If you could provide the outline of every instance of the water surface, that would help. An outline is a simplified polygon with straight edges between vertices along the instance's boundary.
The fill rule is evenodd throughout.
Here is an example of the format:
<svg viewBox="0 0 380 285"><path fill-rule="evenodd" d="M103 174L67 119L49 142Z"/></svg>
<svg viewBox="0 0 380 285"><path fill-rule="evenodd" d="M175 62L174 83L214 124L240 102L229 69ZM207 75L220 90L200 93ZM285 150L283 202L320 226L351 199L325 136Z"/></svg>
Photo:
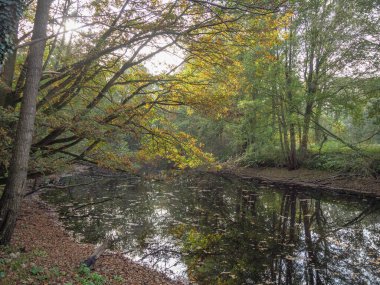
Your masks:
<svg viewBox="0 0 380 285"><path fill-rule="evenodd" d="M310 193L301 191L263 187L250 182L207 174L188 174L165 181L152 181L135 178L107 178L81 175L66 177L63 182L67 185L80 185L61 190L49 191L43 195L44 199L58 206L61 217L65 225L80 241L98 243L112 233L120 238L115 247L136 260L190 284L380 284L380 210L379 201L338 195L323 195L317 192Z"/></svg>

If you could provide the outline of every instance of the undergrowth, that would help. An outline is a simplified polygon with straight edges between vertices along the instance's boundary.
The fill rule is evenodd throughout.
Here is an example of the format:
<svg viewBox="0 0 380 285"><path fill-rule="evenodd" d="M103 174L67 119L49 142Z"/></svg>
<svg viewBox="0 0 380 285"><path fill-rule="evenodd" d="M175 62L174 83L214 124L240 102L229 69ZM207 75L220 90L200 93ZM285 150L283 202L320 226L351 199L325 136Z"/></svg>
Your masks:
<svg viewBox="0 0 380 285"><path fill-rule="evenodd" d="M304 161L303 166L310 169L328 170L337 171L349 174L365 176L372 176L377 177L380 173L380 144L375 144L358 146L361 151L356 151L338 142L329 142L321 148L317 145L310 147L310 156Z"/></svg>
<svg viewBox="0 0 380 285"><path fill-rule="evenodd" d="M16 285L23 284L45 284L84 285L124 284L125 280L120 276L116 275L111 277L105 276L96 272L91 271L91 269L84 265L78 265L78 268L72 270L68 269L63 270L55 266L45 266L39 261L42 259L47 258L47 252L40 250L35 250L28 252L13 247L1 246L0 249L0 284Z"/></svg>
<svg viewBox="0 0 380 285"><path fill-rule="evenodd" d="M343 173L354 175L380 177L380 144L359 145L360 151L355 151L348 147L336 141L332 141L323 145L322 149L319 145L314 145L310 147L308 156L302 161L300 161L300 165L305 168L311 169L342 172ZM257 167L286 167L286 161L281 149L269 145L255 150L253 146L248 148L243 156L237 160L238 164L242 166Z"/></svg>
<svg viewBox="0 0 380 285"><path fill-rule="evenodd" d="M238 159L238 163L243 166L256 167L282 167L286 165L284 156L280 148L277 148L270 145L265 146L261 146L256 149L254 145L250 145L247 149L243 156Z"/></svg>

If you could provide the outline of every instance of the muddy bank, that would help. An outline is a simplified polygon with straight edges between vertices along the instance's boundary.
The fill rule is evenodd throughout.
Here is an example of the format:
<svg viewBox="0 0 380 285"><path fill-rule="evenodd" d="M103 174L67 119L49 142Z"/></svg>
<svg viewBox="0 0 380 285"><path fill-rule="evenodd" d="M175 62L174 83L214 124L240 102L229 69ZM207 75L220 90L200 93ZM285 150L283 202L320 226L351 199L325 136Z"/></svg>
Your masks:
<svg viewBox="0 0 380 285"><path fill-rule="evenodd" d="M378 197L380 200L380 181L374 178L366 177L360 177L352 175L316 170L301 169L290 171L283 168L254 168L232 167L225 167L224 169L216 172L217 174L224 175L233 175L243 179L251 179L265 184L288 187L298 188L308 190L322 190L331 192L373 197Z"/></svg>
<svg viewBox="0 0 380 285"><path fill-rule="evenodd" d="M79 284L83 274L78 270L79 264L91 254L95 247L94 245L78 243L72 239L59 223L57 215L52 209L35 197L29 197L24 200L21 213L18 219L16 228L11 242L12 254L8 248L0 248L0 259L4 261L0 269L3 273L0 279L0 284L75 284ZM120 254L112 254L108 253L100 257L95 266L95 271L107 279L103 282L93 284L111 284L156 285L160 284L169 285L181 284L171 280L164 275L131 261ZM88 275L88 278L97 277L96 275Z"/></svg>

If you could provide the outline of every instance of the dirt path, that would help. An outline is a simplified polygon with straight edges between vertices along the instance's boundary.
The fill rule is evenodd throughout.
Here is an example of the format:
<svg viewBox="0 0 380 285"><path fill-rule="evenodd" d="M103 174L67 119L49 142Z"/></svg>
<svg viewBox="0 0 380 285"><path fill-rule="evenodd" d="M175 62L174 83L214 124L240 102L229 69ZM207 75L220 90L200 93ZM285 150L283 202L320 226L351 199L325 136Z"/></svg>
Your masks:
<svg viewBox="0 0 380 285"><path fill-rule="evenodd" d="M168 285L181 284L170 280L164 275L133 262L121 255L111 254L100 257L95 266L95 272L104 276L103 280L96 274L78 270L80 262L87 258L94 251L94 245L81 244L74 241L58 222L57 214L45 204L35 197L25 199L22 206L22 211L19 217L13 238L11 242L11 249L0 248L0 284L14 285L25 284L110 284L157 285L161 284ZM94 283L84 283L80 280L88 280Z"/></svg>
<svg viewBox="0 0 380 285"><path fill-rule="evenodd" d="M275 184L281 186L304 188L310 190L317 189L342 193L357 194L364 196L378 197L380 200L380 182L378 179L367 177L359 177L324 171L303 169L289 171L283 168L253 168L231 167L226 167L218 173L224 174L222 173L232 174L245 179L253 179L268 184Z"/></svg>

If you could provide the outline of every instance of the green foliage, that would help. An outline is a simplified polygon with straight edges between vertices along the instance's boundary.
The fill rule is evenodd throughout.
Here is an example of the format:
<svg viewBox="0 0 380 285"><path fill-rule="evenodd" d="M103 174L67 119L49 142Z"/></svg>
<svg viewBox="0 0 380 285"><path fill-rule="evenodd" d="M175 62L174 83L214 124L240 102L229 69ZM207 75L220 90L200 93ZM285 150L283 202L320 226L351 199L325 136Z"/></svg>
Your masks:
<svg viewBox="0 0 380 285"><path fill-rule="evenodd" d="M34 255L40 257L45 257L47 256L47 252L44 250L35 249L33 252Z"/></svg>
<svg viewBox="0 0 380 285"><path fill-rule="evenodd" d="M113 276L113 280L122 284L126 283L125 282L125 279L122 277L118 275L114 275L116 276Z"/></svg>
<svg viewBox="0 0 380 285"><path fill-rule="evenodd" d="M375 44L362 39L363 34L357 34L358 28L371 37L379 32L379 20L371 16L376 10L376 5L371 0L365 5L357 2L346 5L340 0L327 5L323 2L303 1L290 2L293 12L283 16L286 27L269 46L255 42L252 46L240 49L234 59L240 62L241 70L237 77L240 93L230 111L235 116L226 116L218 124L213 124L212 118L197 119L197 114L191 116L188 122L196 121L195 127L185 125L187 130L206 144L206 148L213 144L230 156L239 156L238 162L252 166L283 166L288 163L292 139L295 144L295 155L299 163L307 167L330 170L344 171L368 175L377 169L377 161L351 151L347 154L343 143L335 153L316 155L308 155L308 148L321 142L324 135L330 140L335 139L334 135L352 145L365 140L368 144L379 143L379 121L378 102L379 92L378 61L368 54L379 54ZM233 128L233 132L228 133L228 146L237 146L233 148L219 147L219 134L224 133L229 127ZM365 64L368 68L367 73L363 73L358 66ZM231 80L231 86L237 84ZM218 153L218 157L226 158ZM207 126L213 125L214 130Z"/></svg>
<svg viewBox="0 0 380 285"><path fill-rule="evenodd" d="M378 176L380 173L380 145L375 145L361 146L362 153L358 153L336 141L330 141L324 145L320 152L316 145L312 149L311 147L312 155L305 162L305 167L312 169L317 169L342 172L343 173L349 173L357 175L372 176Z"/></svg>
<svg viewBox="0 0 380 285"><path fill-rule="evenodd" d="M38 266L34 266L30 269L30 273L33 275L39 275L44 272L44 269L41 267Z"/></svg>
<svg viewBox="0 0 380 285"><path fill-rule="evenodd" d="M258 146L254 144L249 145L249 147L241 158L239 158L239 163L246 166L255 167L280 167L286 164L282 150L280 148L268 143L269 144Z"/></svg>
<svg viewBox="0 0 380 285"><path fill-rule="evenodd" d="M175 123L178 127L180 129L185 132L190 134L198 139L204 146L205 151L213 154L220 160L226 160L238 153L242 143L238 140L239 134L239 130L233 125L231 125L226 121L222 119L208 119L196 113L190 115L185 112L181 112L177 117Z"/></svg>
<svg viewBox="0 0 380 285"><path fill-rule="evenodd" d="M4 279L5 284L11 284L9 280L15 276L17 276L18 280L33 280L37 283L47 280L52 277L50 272L44 268L34 263L35 259L42 256L39 256L34 252L21 253L16 249L12 247L1 247L0 249L3 256L0 263L0 272L3 272L2 277L0 278Z"/></svg>
<svg viewBox="0 0 380 285"><path fill-rule="evenodd" d="M38 261L47 257L47 253L45 251L37 249L30 252L19 252L18 249L11 247L0 247L0 253L2 254L2 258L0 258L0 284L14 284L10 282L16 277L19 280L28 280L29 284L55 284L61 280L61 277L67 274L55 266L51 267L45 267L40 265ZM76 274L73 273L71 282L66 283L66 285L72 284L91 285L100 285L111 284L107 281L113 280L112 284L123 284L123 278L119 276L115 276L109 279L102 275L96 272L92 272L91 269L84 265L82 265L77 270Z"/></svg>
<svg viewBox="0 0 380 285"><path fill-rule="evenodd" d="M56 4L54 17L88 27L72 34L59 32L56 38L48 38L44 56L44 75L41 83L30 172L48 173L62 170L77 159L86 159L108 168L129 170L160 161L179 168L201 167L214 161L214 157L224 161L236 158L245 165L268 166L283 166L289 159L291 141L296 141L297 155L301 152L303 135L308 138L307 147L317 144L327 132L321 131L317 134L317 123L348 142L355 143L370 137L379 127L379 107L378 50L377 43L364 39L375 39L378 33L379 21L372 16L376 8L375 1L345 3L341 0L327 4L322 1L294 1L289 3L289 10L251 17L248 12L241 14L239 1L221 3L238 9L222 9L210 2L195 3L187 1L129 1L128 10L133 11L117 19L116 11L122 9L122 1L111 1ZM167 74L163 72L157 74L145 65L159 50L151 43L160 41L165 37L174 46L182 46L186 62L183 68ZM8 168L18 106L13 110L0 110L0 171L4 176ZM0 11L0 39L5 40L1 54L10 48L12 27L21 13L23 1L7 0L2 2ZM19 49L14 82L23 85L21 68L26 58L26 51ZM67 23L50 21L49 30L63 29ZM25 16L25 25L21 26L20 37L25 33L24 28L33 25L33 19ZM315 164L327 169L335 167L320 158ZM9 21L11 5L17 7L17 16ZM135 55L119 56L127 50L136 51ZM374 143L379 142L379 135L375 135L367 142ZM369 68L367 74L356 67L361 65ZM272 8L265 0L262 7ZM79 11L89 11L85 18ZM242 5L251 12L254 7ZM130 34L139 35L138 40ZM150 44L151 50L144 48ZM308 123L306 110L310 116ZM106 23L100 26L93 23Z"/></svg>
<svg viewBox="0 0 380 285"><path fill-rule="evenodd" d="M77 280L80 284L85 285L101 285L106 284L106 278L98 273L94 272L92 273L90 268L83 264L79 267L78 272L79 276L78 276Z"/></svg>
<svg viewBox="0 0 380 285"><path fill-rule="evenodd" d="M90 276L91 272L91 269L87 266L83 264L78 268L78 273L83 276L87 276L86 277Z"/></svg>
<svg viewBox="0 0 380 285"><path fill-rule="evenodd" d="M52 275L52 276L59 277L61 274L61 272L58 267L53 267L49 269L49 270Z"/></svg>

